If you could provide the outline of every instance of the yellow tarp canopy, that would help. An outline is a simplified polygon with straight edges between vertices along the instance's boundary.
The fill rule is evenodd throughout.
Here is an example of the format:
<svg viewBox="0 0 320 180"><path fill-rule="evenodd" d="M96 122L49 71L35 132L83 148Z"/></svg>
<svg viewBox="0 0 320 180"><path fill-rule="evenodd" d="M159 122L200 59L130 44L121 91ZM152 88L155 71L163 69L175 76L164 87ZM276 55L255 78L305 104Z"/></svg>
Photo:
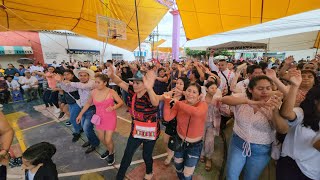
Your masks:
<svg viewBox="0 0 320 180"><path fill-rule="evenodd" d="M161 39L160 40L154 43L154 47L157 47L165 42L167 40Z"/></svg>
<svg viewBox="0 0 320 180"><path fill-rule="evenodd" d="M320 48L320 32L319 30L317 37L317 38L314 44L314 48Z"/></svg>
<svg viewBox="0 0 320 180"><path fill-rule="evenodd" d="M172 53L172 48L170 47L157 47L155 51L158 50L159 52ZM184 48L179 48L180 51L184 50L182 49Z"/></svg>
<svg viewBox="0 0 320 180"><path fill-rule="evenodd" d="M320 8L320 0L176 0L186 35L187 39L194 39L214 34L228 31L261 23L273 20L287 16L304 12Z"/></svg>
<svg viewBox="0 0 320 180"><path fill-rule="evenodd" d="M127 25L127 40L121 40L109 39L107 43L132 51L138 46L138 41L134 0L13 0L2 0L0 3L0 31L17 30L25 31L34 30L69 30L79 34L99 40L105 41L105 38L98 37L96 23L96 15L106 15L110 17L124 21ZM160 21L167 11L166 7L158 3L154 0L137 0L140 37L142 43Z"/></svg>

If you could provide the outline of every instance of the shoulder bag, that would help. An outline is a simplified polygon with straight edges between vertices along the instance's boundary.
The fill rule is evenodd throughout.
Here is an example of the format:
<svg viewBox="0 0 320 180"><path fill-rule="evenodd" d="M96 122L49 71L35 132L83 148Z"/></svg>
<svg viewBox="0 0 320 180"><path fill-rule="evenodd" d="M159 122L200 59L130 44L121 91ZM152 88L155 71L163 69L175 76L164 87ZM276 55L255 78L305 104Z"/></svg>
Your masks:
<svg viewBox="0 0 320 180"><path fill-rule="evenodd" d="M155 140L157 139L159 135L158 128L158 121L154 122L153 123L150 119L145 122L137 120L136 121L135 115L134 108L137 94L134 94L132 99L131 108L133 119L133 130L132 135L134 138L141 139L151 140Z"/></svg>
<svg viewBox="0 0 320 180"><path fill-rule="evenodd" d="M181 139L178 134L174 134L176 135L170 137L168 143L168 148L173 151L178 152L180 152L186 149L185 144L189 128L191 116L190 117L188 123L187 129L186 136L183 141L182 139Z"/></svg>

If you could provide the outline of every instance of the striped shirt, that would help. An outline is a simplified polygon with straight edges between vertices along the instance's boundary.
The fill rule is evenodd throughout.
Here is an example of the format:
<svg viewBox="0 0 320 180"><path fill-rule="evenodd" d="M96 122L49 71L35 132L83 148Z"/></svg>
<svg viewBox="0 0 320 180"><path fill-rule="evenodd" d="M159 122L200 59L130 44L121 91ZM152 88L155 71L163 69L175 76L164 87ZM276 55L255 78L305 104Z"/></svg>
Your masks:
<svg viewBox="0 0 320 180"><path fill-rule="evenodd" d="M158 111L158 106L156 106L156 107L152 105L151 101L147 92L140 98L136 97L134 108L135 114L133 117L131 106L132 104L132 99L135 93L132 85L129 85L128 91L129 95L128 94L128 99L127 106L128 104L130 114L133 120L146 121L150 120L153 122L157 121L156 120L156 116Z"/></svg>
<svg viewBox="0 0 320 180"><path fill-rule="evenodd" d="M132 99L135 93L132 85L129 85L128 92L128 101L127 103L132 120L136 120L145 122L151 120L149 121L156 122L157 120L157 118L156 118L158 110L158 106L153 106L147 92L140 98L136 97L134 107L134 116L133 114L131 106L132 106ZM158 121L158 135L160 131L160 125ZM131 132L132 134L133 128L133 122Z"/></svg>

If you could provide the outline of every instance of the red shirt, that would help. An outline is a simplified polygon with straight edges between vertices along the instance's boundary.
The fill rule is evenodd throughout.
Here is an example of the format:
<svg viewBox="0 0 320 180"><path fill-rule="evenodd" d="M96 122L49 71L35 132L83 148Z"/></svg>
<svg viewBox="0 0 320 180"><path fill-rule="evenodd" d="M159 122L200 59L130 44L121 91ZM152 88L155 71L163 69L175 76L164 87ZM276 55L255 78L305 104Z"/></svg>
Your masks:
<svg viewBox="0 0 320 180"><path fill-rule="evenodd" d="M187 137L190 138L195 138L202 137L204 133L204 130L208 108L208 107L207 103L202 101L199 102L193 106L186 104L186 101L180 101L176 102L172 109L170 109L170 99L165 99L164 110L164 119L165 121L169 121L176 117L177 121L177 132L181 135L185 137L186 137L186 134L189 120L190 118L190 123L188 132Z"/></svg>

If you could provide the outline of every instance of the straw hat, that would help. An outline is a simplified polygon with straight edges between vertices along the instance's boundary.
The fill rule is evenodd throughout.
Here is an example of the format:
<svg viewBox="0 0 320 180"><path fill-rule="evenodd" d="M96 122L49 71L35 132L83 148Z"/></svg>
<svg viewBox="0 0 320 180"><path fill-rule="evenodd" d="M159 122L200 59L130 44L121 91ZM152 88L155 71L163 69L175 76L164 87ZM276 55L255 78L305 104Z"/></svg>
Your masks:
<svg viewBox="0 0 320 180"><path fill-rule="evenodd" d="M94 79L95 75L94 71L90 70L92 69L83 68L79 68L81 69L76 69L73 71L76 77L79 78L79 73L83 72L87 73L90 77L90 79Z"/></svg>

